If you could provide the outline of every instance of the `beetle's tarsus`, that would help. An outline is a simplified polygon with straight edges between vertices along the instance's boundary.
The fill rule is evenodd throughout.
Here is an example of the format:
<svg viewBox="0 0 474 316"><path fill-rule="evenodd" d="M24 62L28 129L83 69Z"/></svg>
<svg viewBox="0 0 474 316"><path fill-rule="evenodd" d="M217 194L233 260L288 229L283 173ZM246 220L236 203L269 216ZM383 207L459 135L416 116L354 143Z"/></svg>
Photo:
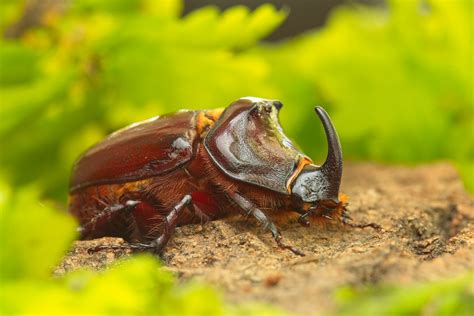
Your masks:
<svg viewBox="0 0 474 316"><path fill-rule="evenodd" d="M295 254L296 255L301 256L305 256L305 255L302 251L297 248L290 245L288 245L282 242L282 238L281 235L277 238L275 238L275 240L279 248L289 250Z"/></svg>
<svg viewBox="0 0 474 316"><path fill-rule="evenodd" d="M154 249L156 248L156 246L154 242L148 244L146 243L129 243L121 245L100 245L87 249L88 254L92 254L104 250L125 250L142 251Z"/></svg>
<svg viewBox="0 0 474 316"><path fill-rule="evenodd" d="M359 224L347 222L342 222L346 225L355 228L361 228L361 229L365 228L370 227L376 230L380 230L382 229L381 225L380 225L376 223L369 223Z"/></svg>
<svg viewBox="0 0 474 316"><path fill-rule="evenodd" d="M343 211L341 219L343 224L347 226L349 226L353 228L361 228L361 229L365 228L370 227L376 230L380 230L382 229L381 225L380 225L376 223L365 223L361 224L349 222L353 220L346 211Z"/></svg>
<svg viewBox="0 0 474 316"><path fill-rule="evenodd" d="M87 249L88 254L91 254L105 250L128 250L132 249L131 244L124 244L122 245L98 245Z"/></svg>

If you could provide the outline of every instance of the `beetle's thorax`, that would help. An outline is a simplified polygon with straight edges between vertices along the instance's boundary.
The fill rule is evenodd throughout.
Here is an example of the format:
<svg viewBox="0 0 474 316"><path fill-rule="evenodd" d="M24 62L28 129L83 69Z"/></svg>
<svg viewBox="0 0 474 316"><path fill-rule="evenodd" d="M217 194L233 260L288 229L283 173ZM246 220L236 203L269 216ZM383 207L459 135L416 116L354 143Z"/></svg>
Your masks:
<svg viewBox="0 0 474 316"><path fill-rule="evenodd" d="M289 195L288 184L295 170L295 166L303 155L284 134L278 121L278 112L281 107L281 102L274 100L268 100L248 97L237 100L229 106L209 130L204 139L203 143L213 163L227 176L236 181L243 182L284 194Z"/></svg>

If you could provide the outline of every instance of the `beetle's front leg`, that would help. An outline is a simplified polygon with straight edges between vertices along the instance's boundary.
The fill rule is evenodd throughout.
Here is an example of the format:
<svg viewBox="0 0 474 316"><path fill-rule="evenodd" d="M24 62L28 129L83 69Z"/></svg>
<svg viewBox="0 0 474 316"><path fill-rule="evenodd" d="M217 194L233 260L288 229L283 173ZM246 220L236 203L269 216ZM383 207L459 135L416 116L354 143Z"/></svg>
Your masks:
<svg viewBox="0 0 474 316"><path fill-rule="evenodd" d="M251 215L259 221L264 227L264 229L269 229L271 232L277 244L280 248L290 250L295 254L301 256L306 256L303 252L296 248L290 245L285 244L282 240L282 236L279 230L273 222L259 209L251 202L242 196L237 193L228 196L238 205L238 206L246 212L246 214Z"/></svg>

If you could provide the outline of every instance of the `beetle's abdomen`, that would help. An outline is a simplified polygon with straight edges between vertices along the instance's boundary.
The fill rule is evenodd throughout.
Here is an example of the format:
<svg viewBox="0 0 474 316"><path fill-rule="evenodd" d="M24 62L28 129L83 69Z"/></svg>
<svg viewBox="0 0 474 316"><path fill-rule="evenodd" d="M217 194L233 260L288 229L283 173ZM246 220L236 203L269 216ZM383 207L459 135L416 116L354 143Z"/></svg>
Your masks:
<svg viewBox="0 0 474 316"><path fill-rule="evenodd" d="M70 195L69 200L69 210L72 215L77 218L81 227L87 227L87 231L81 231L81 239L89 239L107 236L112 236L121 237L127 240L132 240L132 233L131 228L132 224L130 213L125 210L114 212L109 211L120 205L125 205L126 201L141 197L135 193L142 191L141 190L150 184L150 179L122 184L109 184L93 186L79 189ZM106 212L110 213L104 216Z"/></svg>
<svg viewBox="0 0 474 316"><path fill-rule="evenodd" d="M197 134L196 125L196 118L199 112L195 111L184 111L167 116L156 118L132 125L116 132L86 152L76 163L72 175L70 188L71 192L90 186L105 184L124 183L157 176L172 171L192 159Z"/></svg>
<svg viewBox="0 0 474 316"><path fill-rule="evenodd" d="M154 239L158 237L165 224L165 218L176 204L176 200L187 194L191 194L193 201L193 208L186 208L179 218L178 225L197 223L218 218L225 214L220 214L219 204L215 199L212 191L204 183L199 187L201 181L196 181L189 177L186 167L182 167L168 174L143 180L119 184L107 184L87 187L76 191L70 195L69 210L77 218L82 229L81 234L81 239L90 239L108 236L121 237L128 241L145 241ZM111 211L121 205L126 206L128 201L139 202L128 210L124 208L118 211Z"/></svg>

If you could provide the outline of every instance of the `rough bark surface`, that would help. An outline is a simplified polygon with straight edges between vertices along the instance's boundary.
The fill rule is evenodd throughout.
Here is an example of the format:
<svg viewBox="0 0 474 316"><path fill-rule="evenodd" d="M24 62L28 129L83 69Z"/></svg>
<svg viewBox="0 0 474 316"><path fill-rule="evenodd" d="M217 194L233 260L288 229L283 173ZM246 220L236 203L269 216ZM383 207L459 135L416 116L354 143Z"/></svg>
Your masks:
<svg viewBox="0 0 474 316"><path fill-rule="evenodd" d="M205 225L192 225L178 228L163 256L167 268L183 280L193 278L210 283L221 289L228 301L235 302L254 300L268 302L289 311L304 314L321 314L334 308L333 291L341 286L375 284L409 284L413 282L435 280L459 275L473 269L474 203L472 198L466 193L454 168L448 164L440 163L416 167L399 167L368 164L353 164L346 167L342 191L349 195L351 215L357 223L376 222L384 228L380 231L370 229L353 229L334 224L305 228L296 223L289 223L281 227L285 240L305 252L306 257L297 257L290 252L277 248L269 233L264 231L251 219L237 218L212 222ZM118 258L130 255L129 250L103 250L89 255L88 250L96 245L113 245L124 244L121 239L104 238L92 241L79 241L55 272L59 273L85 266L101 269Z"/></svg>

